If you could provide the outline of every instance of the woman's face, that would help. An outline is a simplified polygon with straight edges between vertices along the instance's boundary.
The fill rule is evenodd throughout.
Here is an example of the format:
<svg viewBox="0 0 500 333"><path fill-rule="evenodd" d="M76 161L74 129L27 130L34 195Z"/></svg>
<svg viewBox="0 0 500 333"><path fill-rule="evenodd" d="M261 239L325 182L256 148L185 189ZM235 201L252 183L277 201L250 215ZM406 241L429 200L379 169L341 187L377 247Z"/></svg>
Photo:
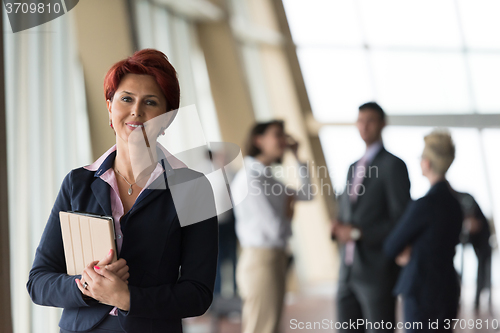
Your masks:
<svg viewBox="0 0 500 333"><path fill-rule="evenodd" d="M426 177L428 176L431 170L431 163L429 159L425 157L422 156L420 162L421 169L422 171L422 175Z"/></svg>
<svg viewBox="0 0 500 333"><path fill-rule="evenodd" d="M167 105L166 100L159 86L153 76L148 75L130 74L126 74L122 79L113 97L112 101L108 100L107 105L110 120L111 120L118 140L128 142L129 135L136 129L141 130L145 122L167 112Z"/></svg>
<svg viewBox="0 0 500 333"><path fill-rule="evenodd" d="M280 126L276 125L270 125L263 134L256 138L257 147L261 150L261 154L262 154L274 160L278 160L282 158L284 154L285 150L287 146L286 140L286 136L284 132Z"/></svg>

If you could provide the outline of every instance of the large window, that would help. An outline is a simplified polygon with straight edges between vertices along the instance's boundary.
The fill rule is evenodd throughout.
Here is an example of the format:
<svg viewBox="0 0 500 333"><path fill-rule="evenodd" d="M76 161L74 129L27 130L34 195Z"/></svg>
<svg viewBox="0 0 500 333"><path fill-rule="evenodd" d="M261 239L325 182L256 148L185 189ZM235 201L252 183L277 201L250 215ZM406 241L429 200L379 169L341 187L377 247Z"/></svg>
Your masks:
<svg viewBox="0 0 500 333"><path fill-rule="evenodd" d="M500 22L493 16L500 11L500 2L493 0L410 0L406 1L394 0L284 0L285 7L315 116L318 120L333 122L354 120L357 106L367 100L378 100L390 114L433 114L500 113L500 101L496 96L500 88L500 81L496 79L500 73L500 36L495 32L500 30Z"/></svg>
<svg viewBox="0 0 500 333"><path fill-rule="evenodd" d="M211 93L210 86L204 55L198 42L198 37L193 23L195 19L209 19L200 15L197 10L179 2L165 3L142 0L134 0L132 3L135 16L137 37L139 49L154 48L164 52L177 70L181 91L181 110L177 116L176 123L181 123L177 126L172 126L167 134L159 139L159 142L172 152L177 152L181 150L186 150L210 141L221 141L218 120ZM181 133L175 131L182 131L191 142L175 140ZM198 117L188 117L191 105L196 110ZM206 3L201 1L200 6ZM205 17L210 15L206 12ZM198 8L202 11L203 7ZM189 15L193 16L190 20Z"/></svg>
<svg viewBox="0 0 500 333"><path fill-rule="evenodd" d="M493 204L500 201L500 177L493 171L500 164L496 147L500 141L500 124L492 124L489 117L500 114L500 79L500 21L494 17L500 12L500 2L493 0L311 0L283 0L315 119L323 125L319 134L335 188L342 191L348 166L362 155L364 146L354 125L359 105L371 100L379 102L389 115L389 124L383 135L386 148L404 160L408 166L412 188L412 197L417 198L425 194L429 187L427 180L421 175L419 159L423 146L423 137L437 124L449 126L457 147L457 157L447 176L456 190L472 193L488 218L495 218L498 231L500 227L500 207ZM462 121L458 128L456 119L471 119L474 126ZM397 121L398 126L391 126L391 118ZM493 273L496 280L500 279L498 271ZM417 116L420 124L413 123Z"/></svg>

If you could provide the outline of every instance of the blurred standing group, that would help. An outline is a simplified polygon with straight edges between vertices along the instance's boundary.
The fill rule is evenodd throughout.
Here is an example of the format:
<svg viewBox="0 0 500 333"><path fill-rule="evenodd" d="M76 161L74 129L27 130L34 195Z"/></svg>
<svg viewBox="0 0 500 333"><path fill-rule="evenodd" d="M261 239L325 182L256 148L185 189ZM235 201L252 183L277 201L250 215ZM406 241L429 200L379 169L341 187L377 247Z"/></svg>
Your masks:
<svg viewBox="0 0 500 333"><path fill-rule="evenodd" d="M362 158L349 167L345 192L339 197L339 214L332 226L332 238L339 242L341 251L341 262L337 298L337 322L348 322L360 319L373 324L340 331L375 332L393 332L396 327L395 316L396 295L402 295L406 332L421 332L452 331L450 323L457 317L460 294L460 279L454 267L455 248L460 241L464 218L463 194L455 192L446 179L446 173L455 158L455 147L449 131L435 130L424 138L425 146L421 156L421 174L428 179L431 187L425 196L415 201L410 200L410 183L405 162L383 149L382 131L386 124L384 111L377 103L371 102L359 107L357 126L361 137L366 145L366 151ZM481 224L481 232L475 232L470 241L476 240L476 251L480 260L483 284L478 285L477 305L481 289L488 286L488 256L491 264L491 249L482 240L490 236L486 221L476 203L468 215L474 225ZM438 325L429 328L429 321Z"/></svg>
<svg viewBox="0 0 500 333"><path fill-rule="evenodd" d="M491 262L491 250L487 240L490 234L487 221L471 195L454 191L446 179L446 174L455 157L455 146L448 130L435 130L424 138L425 147L421 155L421 171L431 185L426 195L413 202L410 196L410 182L406 165L402 160L386 150L382 138L382 132L386 124L386 113L376 102L370 102L360 106L356 124L366 149L362 157L349 167L345 190L338 198L338 216L332 223L331 238L339 243L341 260L336 300L337 322L346 323L361 320L372 325L362 325L353 330L351 326L339 331L358 332L394 332L396 325L396 296L402 295L406 332L451 331L446 323L457 317L460 294L460 278L453 265L456 245L460 242L465 217L469 243L473 244L479 259L477 305L481 290L488 287ZM245 167L238 172L231 186L233 193L241 197L248 189L248 196L234 208L236 220L236 233L242 249L237 265L236 278L242 302L242 333L278 333L285 294L287 268L290 261L287 247L296 200L312 200L310 193L292 189L274 177L270 166L281 163L286 150L290 148L298 167L305 165L297 157L298 143L287 134L282 121L275 120L265 123L257 123L250 132L246 148ZM299 178L306 189L310 189L310 176L299 173ZM428 326L429 321L438 322L438 328Z"/></svg>

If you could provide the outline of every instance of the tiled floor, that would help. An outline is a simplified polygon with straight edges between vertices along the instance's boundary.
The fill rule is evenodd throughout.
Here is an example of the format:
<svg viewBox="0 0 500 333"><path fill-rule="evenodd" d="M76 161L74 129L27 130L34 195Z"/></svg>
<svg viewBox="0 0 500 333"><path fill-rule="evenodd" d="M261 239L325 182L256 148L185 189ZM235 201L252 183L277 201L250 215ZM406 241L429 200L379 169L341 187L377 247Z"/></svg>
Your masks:
<svg viewBox="0 0 500 333"><path fill-rule="evenodd" d="M313 288L310 288L306 291L299 294L288 294L286 300L286 305L282 325L282 333L303 332L333 332L335 329L293 329L292 320L299 322L318 322L334 320L334 290L333 283ZM494 315L490 315L487 310L487 300L485 296L482 305L482 310L477 316L473 309L474 287L463 288L460 314L460 318L465 320L460 321L455 332L465 333L474 332L488 333L493 332L500 332L500 330L488 329L484 328L487 319L490 326L493 319L496 319L496 325L500 326L500 289L493 292L493 303ZM204 316L196 318L191 318L184 321L185 333L236 333L241 331L241 325L238 315L228 319L223 319L216 323L210 314L205 314ZM473 318L472 320L483 319L483 329L467 328ZM460 324L466 328L462 329L458 328Z"/></svg>

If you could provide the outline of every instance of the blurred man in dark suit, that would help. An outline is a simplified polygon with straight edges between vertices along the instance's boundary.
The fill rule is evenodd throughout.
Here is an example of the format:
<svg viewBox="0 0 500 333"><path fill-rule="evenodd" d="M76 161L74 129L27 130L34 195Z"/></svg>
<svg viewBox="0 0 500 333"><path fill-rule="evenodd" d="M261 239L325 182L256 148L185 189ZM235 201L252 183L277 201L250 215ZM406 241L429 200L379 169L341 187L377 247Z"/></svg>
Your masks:
<svg viewBox="0 0 500 333"><path fill-rule="evenodd" d="M339 198L339 210L338 219L332 223L332 237L340 243L341 262L337 298L337 322L347 322L363 319L373 324L385 322L384 326L377 329L368 325L357 330L349 329L339 331L378 332L393 332L395 317L395 298L391 292L398 277L399 267L384 255L382 248L384 240L394 227L404 211L407 204L410 200L410 185L407 168L404 162L384 149L381 134L386 123L384 110L376 103L371 102L360 106L357 122L359 133L366 145L366 151L362 158L349 167L346 189Z"/></svg>

